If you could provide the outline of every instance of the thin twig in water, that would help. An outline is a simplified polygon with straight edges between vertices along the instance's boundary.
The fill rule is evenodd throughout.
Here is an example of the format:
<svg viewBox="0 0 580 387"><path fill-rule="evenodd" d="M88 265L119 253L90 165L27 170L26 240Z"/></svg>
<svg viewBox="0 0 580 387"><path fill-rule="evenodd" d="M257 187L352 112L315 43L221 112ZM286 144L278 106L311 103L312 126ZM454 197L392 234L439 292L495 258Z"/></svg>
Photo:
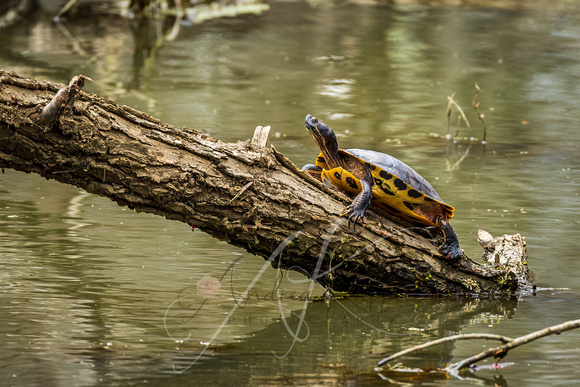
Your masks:
<svg viewBox="0 0 580 387"><path fill-rule="evenodd" d="M463 119L466 124L467 127L471 127L469 122L462 108L455 102L453 98L455 94L454 92L452 95L447 97L448 98L447 115L447 134L449 137L450 127L450 118L452 110L452 107L455 107L458 111L459 113L458 124L459 127L460 120ZM457 132L456 135L457 137Z"/></svg>
<svg viewBox="0 0 580 387"><path fill-rule="evenodd" d="M55 17L59 18L70 10L79 0L70 0L56 13Z"/></svg>
<svg viewBox="0 0 580 387"><path fill-rule="evenodd" d="M403 350L387 357L378 362L379 367L397 358L413 352L446 342L450 341L470 339L477 339L498 340L507 343L511 342L513 339L505 336L493 334L461 334L442 338L435 340Z"/></svg>
<svg viewBox="0 0 580 387"><path fill-rule="evenodd" d="M520 337L516 338L501 346L493 348L490 348L485 351L456 363L450 365L446 368L449 373L454 373L486 358L493 357L503 358L507 353L511 349L549 335L562 333L562 332L580 327L580 319L578 320L573 320L557 325L542 329Z"/></svg>
<svg viewBox="0 0 580 387"><path fill-rule="evenodd" d="M479 95L479 91L481 90L477 83L475 85L475 89L476 89L472 103L473 108L476 112L479 119L482 123L483 129L483 135L482 144L486 144L486 137L487 129L485 121L485 115L479 111L479 108L480 104L477 100Z"/></svg>

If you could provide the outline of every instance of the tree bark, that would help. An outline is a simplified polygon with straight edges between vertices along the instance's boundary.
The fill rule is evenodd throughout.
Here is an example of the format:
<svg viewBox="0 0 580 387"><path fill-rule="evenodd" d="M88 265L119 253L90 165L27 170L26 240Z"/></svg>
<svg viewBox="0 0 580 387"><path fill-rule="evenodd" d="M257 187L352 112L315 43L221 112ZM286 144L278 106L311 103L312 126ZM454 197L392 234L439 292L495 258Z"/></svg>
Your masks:
<svg viewBox="0 0 580 387"><path fill-rule="evenodd" d="M0 168L11 168L77 186L140 212L149 212L189 224L215 237L270 260L272 265L299 271L334 291L371 294L453 294L476 293L480 295L511 294L529 286L508 270L488 269L465 257L459 263L443 259L427 233L418 234L376 209L368 210L364 227L350 228L340 214L350 198L332 190L303 172L271 145L260 144L259 136L252 142L224 143L192 129L173 127L143 113L80 90L82 84L76 76L69 86L23 78L15 74L0 71ZM55 114L53 98L60 89L66 102Z"/></svg>

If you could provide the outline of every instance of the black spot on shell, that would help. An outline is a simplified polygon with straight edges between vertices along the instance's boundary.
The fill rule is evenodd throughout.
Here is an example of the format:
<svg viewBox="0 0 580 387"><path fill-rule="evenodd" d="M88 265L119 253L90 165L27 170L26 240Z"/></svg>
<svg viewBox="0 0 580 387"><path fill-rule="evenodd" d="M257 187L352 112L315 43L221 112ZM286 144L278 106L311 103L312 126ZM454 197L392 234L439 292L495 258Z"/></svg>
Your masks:
<svg viewBox="0 0 580 387"><path fill-rule="evenodd" d="M424 200L430 202L434 202L435 200L427 196L425 196Z"/></svg>
<svg viewBox="0 0 580 387"><path fill-rule="evenodd" d="M334 172L334 177L339 180L341 179L341 174L338 172Z"/></svg>
<svg viewBox="0 0 580 387"><path fill-rule="evenodd" d="M407 189L407 184L398 178L394 180L394 183L395 187L399 189L399 190L403 190Z"/></svg>
<svg viewBox="0 0 580 387"><path fill-rule="evenodd" d="M408 194L411 198L418 198L422 196L422 194L416 190L414 189L409 189Z"/></svg>
<svg viewBox="0 0 580 387"><path fill-rule="evenodd" d="M324 163L325 163L325 161L324 157L317 157L317 162Z"/></svg>
<svg viewBox="0 0 580 387"><path fill-rule="evenodd" d="M394 196L395 194L389 189L387 188L389 187L384 186L380 186L380 190L384 192L387 195Z"/></svg>
<svg viewBox="0 0 580 387"><path fill-rule="evenodd" d="M383 170L381 170L379 174L381 178L388 180L390 180L393 176L393 175Z"/></svg>
<svg viewBox="0 0 580 387"><path fill-rule="evenodd" d="M376 168L376 166L371 164L367 162L365 162L365 165L371 170L375 170Z"/></svg>
<svg viewBox="0 0 580 387"><path fill-rule="evenodd" d="M379 178L374 178L375 184L379 186L381 186L382 182Z"/></svg>
<svg viewBox="0 0 580 387"><path fill-rule="evenodd" d="M413 204L405 201L404 203L403 201L403 203L408 209L412 211L415 207L416 205Z"/></svg>
<svg viewBox="0 0 580 387"><path fill-rule="evenodd" d="M349 177L346 177L346 182L351 188L355 189L359 189L359 188L356 182L353 178Z"/></svg>

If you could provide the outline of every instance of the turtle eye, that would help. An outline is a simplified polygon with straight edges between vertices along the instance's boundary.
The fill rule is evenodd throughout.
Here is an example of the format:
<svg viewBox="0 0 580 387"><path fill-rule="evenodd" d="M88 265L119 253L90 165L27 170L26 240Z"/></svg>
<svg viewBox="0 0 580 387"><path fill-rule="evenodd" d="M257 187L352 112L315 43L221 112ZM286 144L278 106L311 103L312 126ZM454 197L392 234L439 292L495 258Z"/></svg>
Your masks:
<svg viewBox="0 0 580 387"><path fill-rule="evenodd" d="M311 121L313 124L317 124L318 123L318 119L316 117L312 117Z"/></svg>

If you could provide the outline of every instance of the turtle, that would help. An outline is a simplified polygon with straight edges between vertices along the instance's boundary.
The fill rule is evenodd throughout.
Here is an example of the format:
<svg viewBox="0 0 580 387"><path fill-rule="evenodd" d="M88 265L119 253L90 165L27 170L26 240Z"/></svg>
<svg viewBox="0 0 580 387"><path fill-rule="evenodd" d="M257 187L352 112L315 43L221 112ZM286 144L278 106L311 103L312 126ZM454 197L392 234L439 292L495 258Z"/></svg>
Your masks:
<svg viewBox="0 0 580 387"><path fill-rule="evenodd" d="M461 258L463 254L460 248L458 238L450 223L455 211L454 207L444 202L429 182L405 163L387 154L371 150L359 149L339 149L336 136L331 128L308 113L305 119L306 128L321 151L316 160L316 164L307 164L301 169L329 186L344 192L354 197L351 204L347 206L341 216L348 216L349 222L363 221L367 209L371 203L397 217L401 218L421 227L433 226L442 231L445 241L439 250L444 257L453 260Z"/></svg>

